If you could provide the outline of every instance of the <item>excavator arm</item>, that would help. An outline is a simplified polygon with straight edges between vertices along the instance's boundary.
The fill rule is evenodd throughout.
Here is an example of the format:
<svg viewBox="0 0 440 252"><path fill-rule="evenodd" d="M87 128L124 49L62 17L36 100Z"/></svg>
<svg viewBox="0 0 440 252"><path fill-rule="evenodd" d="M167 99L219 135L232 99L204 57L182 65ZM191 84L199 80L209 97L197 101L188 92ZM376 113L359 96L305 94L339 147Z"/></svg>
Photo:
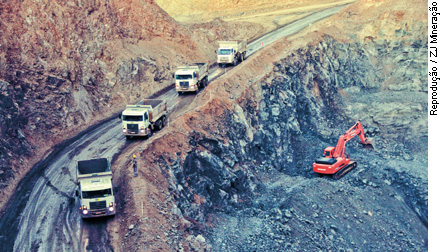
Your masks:
<svg viewBox="0 0 440 252"><path fill-rule="evenodd" d="M359 136L361 141L361 144L366 145L371 145L371 141L368 140L365 136L364 131L360 122L356 122L356 124L352 126L349 130L346 131L346 133L340 136L337 144L333 153L333 158L342 157L345 155L345 143L357 136Z"/></svg>

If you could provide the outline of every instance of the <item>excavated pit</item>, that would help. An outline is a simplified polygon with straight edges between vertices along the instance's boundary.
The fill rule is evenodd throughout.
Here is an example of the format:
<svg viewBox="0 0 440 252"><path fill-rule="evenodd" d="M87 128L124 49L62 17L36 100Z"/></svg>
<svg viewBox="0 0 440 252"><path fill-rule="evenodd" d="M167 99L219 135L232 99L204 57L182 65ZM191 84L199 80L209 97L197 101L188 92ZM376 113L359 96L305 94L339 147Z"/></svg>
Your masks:
<svg viewBox="0 0 440 252"><path fill-rule="evenodd" d="M170 183L183 216L193 224L190 229L196 234L203 234L214 251L297 251L322 249L340 251L398 251L422 251L427 249L427 143L426 88L420 83L426 83L425 71L427 63L422 63L427 51L425 40L393 42L341 43L330 37L323 37L322 41L294 51L273 66L272 75L257 83L248 83L251 87L218 117L216 131L209 134L191 132L189 137L192 150L185 154L177 153L178 158L163 162L171 174ZM346 144L348 153L358 162L358 167L337 181L327 176L319 176L312 171L312 162L321 156L324 148L335 145L340 136L357 121L361 121L367 135L375 139L375 150L364 150L356 138ZM397 71L384 71L391 66ZM207 131L202 123L199 127Z"/></svg>

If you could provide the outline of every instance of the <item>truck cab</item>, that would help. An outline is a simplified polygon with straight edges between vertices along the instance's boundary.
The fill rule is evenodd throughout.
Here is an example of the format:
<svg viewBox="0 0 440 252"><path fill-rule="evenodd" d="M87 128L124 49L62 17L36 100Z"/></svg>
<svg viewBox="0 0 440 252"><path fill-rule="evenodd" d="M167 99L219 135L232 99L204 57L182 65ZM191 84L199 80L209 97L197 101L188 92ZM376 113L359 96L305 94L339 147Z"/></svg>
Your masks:
<svg viewBox="0 0 440 252"><path fill-rule="evenodd" d="M208 82L208 63L193 63L185 66L179 66L174 74L176 91L180 94L184 92L198 92L202 88L207 86Z"/></svg>
<svg viewBox="0 0 440 252"><path fill-rule="evenodd" d="M121 117L122 121L122 127L123 135L128 136L150 136L151 134L150 123L148 109L140 106L132 105L134 106L128 105L126 109L122 113Z"/></svg>
<svg viewBox="0 0 440 252"><path fill-rule="evenodd" d="M219 47L218 46L217 57L217 62L219 66L230 64L236 65L238 61L244 61L246 55L247 45L247 40L236 40L232 41L218 41Z"/></svg>
<svg viewBox="0 0 440 252"><path fill-rule="evenodd" d="M219 64L234 63L234 60L236 65L236 58L235 60L236 51L231 47L223 47L218 49L218 59L217 61Z"/></svg>
<svg viewBox="0 0 440 252"><path fill-rule="evenodd" d="M198 77L196 72L191 69L180 69L175 73L176 85L176 90L177 92L190 91L197 91L198 87L197 83L198 81L197 77Z"/></svg>
<svg viewBox="0 0 440 252"><path fill-rule="evenodd" d="M167 119L167 104L166 100L156 99L144 99L134 105L127 105L125 110L119 115L122 120L122 129L123 135L125 135L127 139L133 136L146 136L150 137L154 129L160 130L166 125Z"/></svg>

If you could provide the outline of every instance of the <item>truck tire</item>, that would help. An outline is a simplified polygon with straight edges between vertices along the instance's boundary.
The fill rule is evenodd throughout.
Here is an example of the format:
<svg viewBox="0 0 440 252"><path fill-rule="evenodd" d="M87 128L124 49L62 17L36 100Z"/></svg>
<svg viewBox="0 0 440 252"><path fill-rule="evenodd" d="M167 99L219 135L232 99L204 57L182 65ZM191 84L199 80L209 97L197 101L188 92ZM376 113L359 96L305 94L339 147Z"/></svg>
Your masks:
<svg viewBox="0 0 440 252"><path fill-rule="evenodd" d="M125 138L126 136L126 140L130 140L130 136L126 135Z"/></svg>
<svg viewBox="0 0 440 252"><path fill-rule="evenodd" d="M146 137L147 137L147 139L151 137L152 135L152 129L149 129Z"/></svg>
<svg viewBox="0 0 440 252"><path fill-rule="evenodd" d="M162 119L159 119L157 123L157 129L160 130L162 129L163 125Z"/></svg>
<svg viewBox="0 0 440 252"><path fill-rule="evenodd" d="M241 54L240 61L243 62L244 60L244 54Z"/></svg>
<svg viewBox="0 0 440 252"><path fill-rule="evenodd" d="M237 64L237 60L238 59L234 58L233 65L236 66Z"/></svg>

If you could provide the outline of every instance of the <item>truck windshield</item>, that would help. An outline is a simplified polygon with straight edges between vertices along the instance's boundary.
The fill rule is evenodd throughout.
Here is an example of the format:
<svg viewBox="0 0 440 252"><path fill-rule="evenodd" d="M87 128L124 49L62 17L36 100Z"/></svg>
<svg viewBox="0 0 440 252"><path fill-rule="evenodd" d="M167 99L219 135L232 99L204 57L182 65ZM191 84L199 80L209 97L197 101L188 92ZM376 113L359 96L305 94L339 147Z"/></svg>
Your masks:
<svg viewBox="0 0 440 252"><path fill-rule="evenodd" d="M181 80L192 79L192 75L176 75L176 79L179 80Z"/></svg>
<svg viewBox="0 0 440 252"><path fill-rule="evenodd" d="M111 193L111 189L109 188L110 189L106 189L94 191L82 191L82 198L95 198L106 197L112 195Z"/></svg>
<svg viewBox="0 0 440 252"><path fill-rule="evenodd" d="M230 55L231 54L231 50L229 49L220 49L218 53L218 55Z"/></svg>
<svg viewBox="0 0 440 252"><path fill-rule="evenodd" d="M143 116L141 115L123 115L123 120L126 121L143 121Z"/></svg>

